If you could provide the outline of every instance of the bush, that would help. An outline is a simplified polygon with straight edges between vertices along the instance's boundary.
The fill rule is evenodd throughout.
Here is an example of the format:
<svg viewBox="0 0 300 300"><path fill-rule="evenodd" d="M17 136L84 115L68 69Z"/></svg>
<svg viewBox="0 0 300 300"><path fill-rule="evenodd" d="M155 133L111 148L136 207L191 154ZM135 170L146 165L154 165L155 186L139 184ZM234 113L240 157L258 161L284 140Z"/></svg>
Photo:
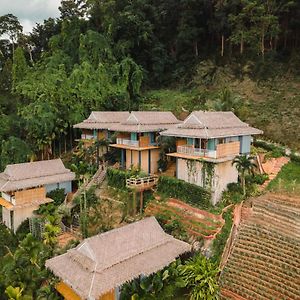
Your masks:
<svg viewBox="0 0 300 300"><path fill-rule="evenodd" d="M26 236L29 232L30 233L29 223L29 219L28 218L22 222L18 228L16 232L16 237L17 235L18 240L23 240Z"/></svg>
<svg viewBox="0 0 300 300"><path fill-rule="evenodd" d="M212 258L211 256L212 261L218 264L220 263L220 260L224 250L226 243L231 231L231 229L233 222L233 215L232 217L233 212L233 208L231 206L231 208L227 210L224 214L225 223L221 230L221 231L216 237L213 242L212 247Z"/></svg>
<svg viewBox="0 0 300 300"><path fill-rule="evenodd" d="M290 155L290 157L291 161L296 163L300 163L300 156L293 153Z"/></svg>
<svg viewBox="0 0 300 300"><path fill-rule="evenodd" d="M262 185L265 181L269 179L269 176L266 174L256 174L254 175L250 175L246 176L246 182L250 184L255 184Z"/></svg>
<svg viewBox="0 0 300 300"><path fill-rule="evenodd" d="M238 183L232 182L234 183L229 183L227 186L227 188L228 192L233 193L238 193L243 194L243 189L240 183Z"/></svg>
<svg viewBox="0 0 300 300"><path fill-rule="evenodd" d="M119 169L108 168L107 173L108 185L117 188L122 189L126 188L126 179L130 177L128 171L118 170Z"/></svg>
<svg viewBox="0 0 300 300"><path fill-rule="evenodd" d="M159 179L157 188L159 193L165 194L169 197L177 198L187 203L202 209L208 209L212 207L210 200L211 199L211 195L208 191L201 187L196 185L185 182L185 181L174 178L173 177L161 176Z"/></svg>
<svg viewBox="0 0 300 300"><path fill-rule="evenodd" d="M271 152L271 157L273 157L277 158L285 155L285 150L284 148L262 140L257 140L252 144L256 147L259 147Z"/></svg>
<svg viewBox="0 0 300 300"><path fill-rule="evenodd" d="M47 197L48 197L54 200L54 202L52 202L56 205L59 205L63 203L65 198L65 191L64 189L60 189L56 188L58 189L53 190L48 193L47 192Z"/></svg>

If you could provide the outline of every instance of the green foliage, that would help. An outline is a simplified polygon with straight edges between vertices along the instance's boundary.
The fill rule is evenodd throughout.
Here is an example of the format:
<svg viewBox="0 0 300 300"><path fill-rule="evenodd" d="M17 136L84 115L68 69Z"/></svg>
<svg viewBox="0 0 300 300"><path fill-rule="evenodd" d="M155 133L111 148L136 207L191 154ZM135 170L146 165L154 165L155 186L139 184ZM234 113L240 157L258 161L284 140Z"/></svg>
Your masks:
<svg viewBox="0 0 300 300"><path fill-rule="evenodd" d="M219 289L217 277L219 270L211 261L200 255L196 255L188 260L185 264L180 267L180 274L184 283L187 288L191 289L190 296L190 300L196 300L200 299L207 300L215 300L219 299Z"/></svg>
<svg viewBox="0 0 300 300"><path fill-rule="evenodd" d="M8 252L9 250L13 251L17 245L17 239L15 235L3 224L0 224L0 258L4 257Z"/></svg>
<svg viewBox="0 0 300 300"><path fill-rule="evenodd" d="M129 175L127 171L119 170L111 168L108 168L107 173L108 185L114 187L118 188L123 189L126 187L126 179L129 178Z"/></svg>
<svg viewBox="0 0 300 300"><path fill-rule="evenodd" d="M223 215L224 220L225 218L225 223L222 228L220 233L218 233L218 234L214 240L212 246L212 255L211 260L218 265L219 265L227 240L230 234L233 222L233 209L231 206Z"/></svg>
<svg viewBox="0 0 300 300"><path fill-rule="evenodd" d="M182 262L178 259L167 267L162 270L155 273L147 277L142 277L124 285L122 287L120 298L121 300L134 299L140 300L163 299L174 299L178 292L184 285L180 277L179 270Z"/></svg>
<svg viewBox="0 0 300 300"><path fill-rule="evenodd" d="M212 206L210 202L210 193L201 187L193 184L188 183L182 180L179 180L175 178L164 176L160 176L157 188L159 193L163 194L169 197L173 197L179 199L199 208L206 209L210 208Z"/></svg>
<svg viewBox="0 0 300 300"><path fill-rule="evenodd" d="M47 197L48 197L55 201L53 202L55 205L59 205L63 203L65 198L65 191L64 189L60 189L56 188L58 189L53 190L48 193L47 192Z"/></svg>
<svg viewBox="0 0 300 300"><path fill-rule="evenodd" d="M179 217L170 216L167 211L161 211L161 212L155 215L155 217L166 233L167 233L178 239L183 240L188 242L188 235L186 230Z"/></svg>
<svg viewBox="0 0 300 300"><path fill-rule="evenodd" d="M283 166L281 170L275 179L270 182L267 188L269 190L277 192L284 192L293 194L298 195L300 194L300 163L293 161Z"/></svg>
<svg viewBox="0 0 300 300"><path fill-rule="evenodd" d="M272 154L271 156L276 158L277 157L283 156L285 155L285 151L284 148L269 142L261 140L255 140L253 144L255 145L253 146L259 147L271 152Z"/></svg>
<svg viewBox="0 0 300 300"><path fill-rule="evenodd" d="M253 175L247 175L246 178L246 183L249 184L255 184L262 185L265 181L269 179L269 176L266 174L255 174Z"/></svg>
<svg viewBox="0 0 300 300"><path fill-rule="evenodd" d="M32 151L31 149L26 142L17 137L12 136L7 139L2 141L1 150L1 168L4 169L7 164L19 163L28 162L28 161L32 155Z"/></svg>
<svg viewBox="0 0 300 300"><path fill-rule="evenodd" d="M243 195L246 195L246 174L253 174L253 171L256 166L253 160L253 157L252 157L245 155L239 155L241 156L236 156L232 162L232 165L235 165L237 170L238 170L240 177L243 190Z"/></svg>
<svg viewBox="0 0 300 300"><path fill-rule="evenodd" d="M16 232L16 237L17 235L18 240L23 240L26 236L29 232L30 233L29 223L29 219L27 219L23 221L19 226Z"/></svg>

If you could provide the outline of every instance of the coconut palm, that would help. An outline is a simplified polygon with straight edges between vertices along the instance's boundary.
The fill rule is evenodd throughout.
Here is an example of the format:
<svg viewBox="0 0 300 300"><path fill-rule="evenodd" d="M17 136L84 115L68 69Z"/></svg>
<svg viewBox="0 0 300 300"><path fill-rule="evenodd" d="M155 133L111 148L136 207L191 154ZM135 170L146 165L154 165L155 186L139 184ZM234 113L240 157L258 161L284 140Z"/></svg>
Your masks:
<svg viewBox="0 0 300 300"><path fill-rule="evenodd" d="M232 162L232 165L235 165L237 170L238 170L241 181L242 186L243 190L243 194L245 197L246 193L246 184L245 180L246 174L251 174L256 166L254 162L254 158L250 156L244 155L240 155L242 156L236 156Z"/></svg>
<svg viewBox="0 0 300 300"><path fill-rule="evenodd" d="M201 255L196 255L180 267L180 274L187 288L191 289L190 300L198 300L203 299L208 300L218 300L219 288L217 280L217 276L219 272L217 266L203 256Z"/></svg>

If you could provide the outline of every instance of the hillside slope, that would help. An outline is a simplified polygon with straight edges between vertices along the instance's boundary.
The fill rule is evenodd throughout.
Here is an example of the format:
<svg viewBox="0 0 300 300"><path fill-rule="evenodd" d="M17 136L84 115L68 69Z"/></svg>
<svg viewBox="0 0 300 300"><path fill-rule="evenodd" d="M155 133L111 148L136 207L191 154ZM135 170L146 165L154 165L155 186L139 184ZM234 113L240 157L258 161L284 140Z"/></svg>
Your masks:
<svg viewBox="0 0 300 300"><path fill-rule="evenodd" d="M181 88L153 90L145 92L143 109L152 109L171 110L179 117L185 117L188 112L201 109L208 110L219 110L223 108L219 104L222 100L222 91L226 88L230 90L232 102L236 102L236 107L232 109L243 120L263 130L265 138L287 145L292 148L300 150L300 137L299 133L300 123L300 78L292 77L284 77L262 82L255 81L246 76L242 79L238 79L232 75L224 74L222 80L218 80L212 85L207 86L193 78L193 85L189 88Z"/></svg>
<svg viewBox="0 0 300 300"><path fill-rule="evenodd" d="M256 300L279 299L283 300L300 299L300 290L299 288L300 276L300 199L271 193L262 196L253 200L253 212L251 216L240 225L238 235L234 243L232 252L222 272L220 281L222 293L222 299L243 299Z"/></svg>

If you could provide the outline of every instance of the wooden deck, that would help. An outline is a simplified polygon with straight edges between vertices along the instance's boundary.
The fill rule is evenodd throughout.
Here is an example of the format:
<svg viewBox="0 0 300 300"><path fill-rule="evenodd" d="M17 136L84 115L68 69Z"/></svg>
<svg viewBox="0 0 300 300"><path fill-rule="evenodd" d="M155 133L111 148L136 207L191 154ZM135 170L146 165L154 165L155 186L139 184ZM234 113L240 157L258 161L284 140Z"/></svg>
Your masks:
<svg viewBox="0 0 300 300"><path fill-rule="evenodd" d="M151 189L156 185L157 185L158 180L158 176L156 175L149 175L151 176L140 178L133 178L133 177L126 180L126 186L131 189L133 189L136 191L142 191Z"/></svg>

